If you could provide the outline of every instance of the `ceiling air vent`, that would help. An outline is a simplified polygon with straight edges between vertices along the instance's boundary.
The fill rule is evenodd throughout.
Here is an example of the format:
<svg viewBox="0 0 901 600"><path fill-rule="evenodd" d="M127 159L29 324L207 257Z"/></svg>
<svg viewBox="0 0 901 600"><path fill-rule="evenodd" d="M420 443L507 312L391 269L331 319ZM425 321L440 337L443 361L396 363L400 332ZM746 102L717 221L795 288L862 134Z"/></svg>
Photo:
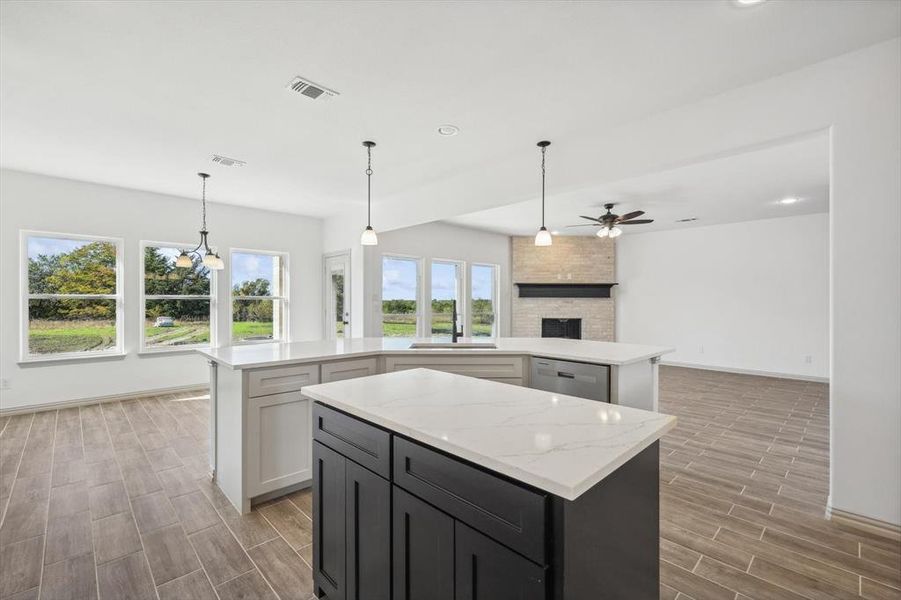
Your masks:
<svg viewBox="0 0 901 600"><path fill-rule="evenodd" d="M216 154L213 154L211 157L212 162L226 167L238 167L245 166L247 162L240 160L231 158Z"/></svg>
<svg viewBox="0 0 901 600"><path fill-rule="evenodd" d="M292 79L286 87L292 91L313 99L324 99L337 96L339 93L298 76Z"/></svg>

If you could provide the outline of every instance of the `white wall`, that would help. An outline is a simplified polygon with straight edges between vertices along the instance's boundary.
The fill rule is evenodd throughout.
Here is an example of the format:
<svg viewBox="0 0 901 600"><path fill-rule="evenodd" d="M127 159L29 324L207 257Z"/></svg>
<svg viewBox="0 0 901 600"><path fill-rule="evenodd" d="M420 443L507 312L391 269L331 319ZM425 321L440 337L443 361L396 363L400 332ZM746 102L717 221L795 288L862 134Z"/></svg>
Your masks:
<svg viewBox="0 0 901 600"><path fill-rule="evenodd" d="M3 278L0 300L0 375L9 382L11 388L0 391L3 410L70 400L208 383L208 370L203 358L193 353L138 355L138 333L143 321L139 301L139 241L145 240L181 243L196 241L199 222L200 201L7 170L1 170L0 177L0 268ZM125 348L129 354L124 358L22 365L17 364L19 336L19 229L27 229L117 237L124 238ZM290 335L293 340L321 338L321 220L219 204L208 205L209 236L227 262L229 247L289 252L290 286ZM229 344L228 303L228 265L219 274L217 331L219 344Z"/></svg>
<svg viewBox="0 0 901 600"><path fill-rule="evenodd" d="M367 248L364 290L369 301L364 308L366 312L366 331L369 336L381 336L381 317L382 255L387 254L397 254L408 255L424 259L421 281L428 295L430 288L431 274L427 267L429 260L449 259L477 263L495 264L499 266L498 279L498 323L500 336L510 336L511 250L509 236L441 223L428 223L421 225L394 230L379 234L379 246Z"/></svg>
<svg viewBox="0 0 901 600"><path fill-rule="evenodd" d="M829 219L826 213L722 225L637 234L630 232L617 239L617 337L618 341L673 346L677 351L664 357L666 362L826 380L829 374Z"/></svg>

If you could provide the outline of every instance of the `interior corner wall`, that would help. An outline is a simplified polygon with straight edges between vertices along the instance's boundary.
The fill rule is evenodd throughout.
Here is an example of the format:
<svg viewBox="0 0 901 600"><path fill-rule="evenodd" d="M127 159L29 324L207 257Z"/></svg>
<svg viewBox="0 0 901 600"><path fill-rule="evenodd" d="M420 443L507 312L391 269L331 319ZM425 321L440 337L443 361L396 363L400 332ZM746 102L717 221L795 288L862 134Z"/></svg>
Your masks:
<svg viewBox="0 0 901 600"><path fill-rule="evenodd" d="M200 207L198 199L189 199L4 169L0 171L0 272L4 273L0 291L0 373L10 386L0 392L0 408L6 410L153 390L208 384L209 379L207 362L199 354L187 352L138 355L138 338L143 319L140 314L139 245L141 241L196 243ZM124 238L124 321L125 357L19 365L19 231L23 229ZM218 272L216 333L219 345L228 345L229 248L281 251L289 253L290 306L289 310L290 338L295 341L322 337L321 283L322 220L311 218L214 203L209 205L210 239L226 260L226 270Z"/></svg>
<svg viewBox="0 0 901 600"><path fill-rule="evenodd" d="M829 372L829 215L823 213L799 216L644 233L629 233L617 239L617 339L626 342L673 346L676 352L664 356L664 362L745 372L827 381Z"/></svg>

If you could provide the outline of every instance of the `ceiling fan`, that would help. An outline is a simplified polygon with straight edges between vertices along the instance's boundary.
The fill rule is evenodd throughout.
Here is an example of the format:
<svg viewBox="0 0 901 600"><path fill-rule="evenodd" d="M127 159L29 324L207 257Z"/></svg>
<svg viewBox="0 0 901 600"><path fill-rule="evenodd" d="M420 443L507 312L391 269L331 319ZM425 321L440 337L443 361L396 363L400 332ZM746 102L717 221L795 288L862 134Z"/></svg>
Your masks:
<svg viewBox="0 0 901 600"><path fill-rule="evenodd" d="M596 235L599 237L606 237L615 238L622 234L622 230L617 226L622 225L634 225L651 223L654 219L636 219L645 213L640 210L631 212L621 216L611 213L615 203L608 203L603 206L608 211L598 218L580 215L580 217L594 222L567 226L570 227L600 227Z"/></svg>

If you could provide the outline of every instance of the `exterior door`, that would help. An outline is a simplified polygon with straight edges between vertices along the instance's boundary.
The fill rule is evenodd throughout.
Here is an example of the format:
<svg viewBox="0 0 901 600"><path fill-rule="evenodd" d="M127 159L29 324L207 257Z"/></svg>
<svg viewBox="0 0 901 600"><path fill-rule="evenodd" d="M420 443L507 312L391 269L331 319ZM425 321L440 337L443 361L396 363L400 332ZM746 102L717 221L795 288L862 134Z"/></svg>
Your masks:
<svg viewBox="0 0 901 600"><path fill-rule="evenodd" d="M350 250L340 253L325 255L324 260L325 320L325 339L338 339L351 337L350 308Z"/></svg>

